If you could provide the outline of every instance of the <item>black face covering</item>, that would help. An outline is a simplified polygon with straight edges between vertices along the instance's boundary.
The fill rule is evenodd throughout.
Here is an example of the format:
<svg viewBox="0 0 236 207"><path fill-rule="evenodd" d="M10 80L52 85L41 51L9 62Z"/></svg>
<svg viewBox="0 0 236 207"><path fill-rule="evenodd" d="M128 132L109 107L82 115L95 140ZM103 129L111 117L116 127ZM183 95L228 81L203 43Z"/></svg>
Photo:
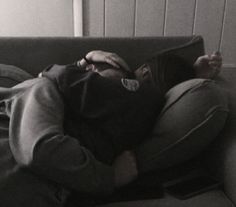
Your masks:
<svg viewBox="0 0 236 207"><path fill-rule="evenodd" d="M133 72L132 71L128 71L121 67L120 68L116 68L113 66L107 63L95 63L94 65L97 70L99 71L103 71L107 69L112 69L116 70L120 72L124 78L134 79L133 78L135 77Z"/></svg>
<svg viewBox="0 0 236 207"><path fill-rule="evenodd" d="M56 65L49 70L44 72L44 77L47 77L55 83L64 101L65 109L65 116L64 125L65 133L79 140L79 142L93 153L97 159L105 163L111 164L113 160L118 154L126 149L131 149L138 144L145 138L147 138L163 105L164 99L153 84L143 83L136 91L128 90L122 83L122 81L114 81L104 77L92 71L80 70L75 66L60 66Z"/></svg>

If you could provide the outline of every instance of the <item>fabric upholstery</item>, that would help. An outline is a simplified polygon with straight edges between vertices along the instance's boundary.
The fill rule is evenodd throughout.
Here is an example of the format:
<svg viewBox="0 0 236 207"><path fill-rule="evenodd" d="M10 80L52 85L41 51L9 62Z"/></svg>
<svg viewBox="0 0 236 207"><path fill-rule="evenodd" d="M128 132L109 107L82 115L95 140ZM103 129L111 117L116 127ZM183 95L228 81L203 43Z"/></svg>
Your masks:
<svg viewBox="0 0 236 207"><path fill-rule="evenodd" d="M29 169L25 169L21 164L17 163L15 158L20 156L13 156L12 151L13 150L12 145L9 141L9 134L13 135L12 134L8 127L11 126L12 122L10 123L7 115L6 114L6 105L4 102L0 102L0 167L0 199L1 203L0 206L9 207L20 206L32 206L39 207L43 206L48 207L58 206L63 206L64 201L68 193L60 186L48 180L43 179L39 176L32 173ZM18 91L23 90L24 87L27 88L31 87L34 82L41 79L31 79L33 80L28 80L12 89L1 88L1 95L6 96L8 90L11 90L11 95ZM10 73L8 74L19 75L18 79L21 74L15 73ZM17 131L16 127L12 127ZM20 112L19 107L17 112ZM11 98L9 96L8 102ZM11 111L12 115L15 113ZM3 91L6 91L5 95ZM32 99L29 101L32 102Z"/></svg>
<svg viewBox="0 0 236 207"><path fill-rule="evenodd" d="M166 103L157 121L150 139L144 142L143 145L139 146L137 150L137 154L139 165L139 171L158 169L165 169L184 162L196 156L212 142L224 126L228 113L227 99L221 90L213 81L204 79L192 79L179 84L168 91L166 95Z"/></svg>
<svg viewBox="0 0 236 207"><path fill-rule="evenodd" d="M35 207L63 207L67 196L68 192L63 189L58 185L49 181L41 178L24 169L20 169L14 165L14 158L8 158L12 160L13 167L12 165L12 170L18 172L13 174L7 183L1 182L0 194L1 204L4 207L26 207L30 206Z"/></svg>
<svg viewBox="0 0 236 207"><path fill-rule="evenodd" d="M156 53L165 50L187 44L192 41L195 37L175 37L158 37L114 38L65 38L58 37L54 38L44 37L37 38L23 37L0 37L0 63L14 65L23 69L29 73L35 76L47 66L54 63L63 64L71 63L75 60L80 58L89 51L96 49L101 49L117 53L126 60L133 70L135 69ZM236 176L236 159L235 128L236 113L233 106L236 104L235 88L236 72L232 70L223 74L223 85L230 92L232 99L230 99L230 116L225 128L212 148L207 154L208 162L205 164L214 171L218 171L225 183L225 191L230 198L236 203ZM178 200L167 195L163 199L153 200L148 200L111 204L105 206L142 206L169 207L188 206L199 207L206 206L223 207L232 206L232 204L221 190L208 192L184 201ZM190 62L194 61L200 55L204 54L204 46L202 38L198 37L200 42L196 46L194 50L190 51L187 55L186 60ZM20 190L20 185L16 189ZM59 193L58 189L54 189Z"/></svg>
<svg viewBox="0 0 236 207"><path fill-rule="evenodd" d="M154 82L160 92L164 95L169 89L178 84L189 79L194 78L195 75L194 68L189 64L182 58L173 54L168 54L164 53L158 54L157 56L153 57L144 64L141 68L144 67L149 67L151 71Z"/></svg>
<svg viewBox="0 0 236 207"><path fill-rule="evenodd" d="M0 63L9 64L17 66L24 69L35 76L39 73L46 67L51 64L66 64L71 63L85 55L89 51L98 49L115 52L125 59L133 70L135 69L147 59L155 54L159 51L185 44L196 38L192 36L186 37L148 37L106 38L91 38L87 37L79 38L67 38L57 37L53 38L45 37L33 38L21 37L23 38L3 37L0 38L0 49L1 53L0 58ZM198 55L204 53L203 41L201 37L198 37L201 42L192 54L191 59L195 59Z"/></svg>
<svg viewBox="0 0 236 207"><path fill-rule="evenodd" d="M22 69L12 65L0 64L0 87L11 87L19 83L28 79L32 78L34 77Z"/></svg>
<svg viewBox="0 0 236 207"><path fill-rule="evenodd" d="M233 205L229 199L228 201L228 199L223 192L219 190L215 190L213 191L207 192L203 194L191 198L186 200L180 200L175 198L168 195L161 199L151 200L143 200L127 202L113 203L105 205L102 205L102 207L154 207L190 207L188 206L195 207L232 207ZM77 206L70 206L73 207L79 207Z"/></svg>
<svg viewBox="0 0 236 207"><path fill-rule="evenodd" d="M151 69L153 78L155 83L161 92L164 94L172 87L182 82L195 77L195 72L193 66L197 56L203 55L199 52L202 45L202 38L196 37L190 41L184 44L175 47L160 51L156 52L152 57L145 61L143 66L147 65Z"/></svg>

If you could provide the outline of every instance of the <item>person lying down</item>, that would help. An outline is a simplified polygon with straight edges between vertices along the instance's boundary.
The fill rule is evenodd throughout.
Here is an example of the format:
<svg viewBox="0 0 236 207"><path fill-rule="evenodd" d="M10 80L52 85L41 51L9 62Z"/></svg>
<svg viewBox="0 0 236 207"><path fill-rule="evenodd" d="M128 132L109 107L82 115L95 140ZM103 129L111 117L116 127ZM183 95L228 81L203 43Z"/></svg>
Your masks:
<svg viewBox="0 0 236 207"><path fill-rule="evenodd" d="M8 206L19 206L19 202L25 206L64 206L67 198L72 191L78 194L83 193L90 195L109 195L116 189L126 185L137 179L139 175L146 172L140 161L138 151L135 150L137 146L141 147L151 133L156 120L165 103L164 95L172 87L181 82L194 78L214 78L220 71L222 60L220 53L216 53L199 57L192 67L176 56L165 57L164 64L152 59L133 72L124 60L116 54L103 51L91 51L83 58L75 63L68 65L52 65L45 69L37 78L26 81L11 88L0 88L0 103L4 109L1 113L1 119L8 120L7 128L0 128L8 131L9 136L1 140L0 150L3 155L0 159L1 170L0 201ZM164 68L167 62L173 64L179 64L180 71L175 71L174 78L166 79L159 75L167 73ZM155 73L158 67L159 73ZM151 157L155 156L152 151ZM152 168L155 169L155 163Z"/></svg>

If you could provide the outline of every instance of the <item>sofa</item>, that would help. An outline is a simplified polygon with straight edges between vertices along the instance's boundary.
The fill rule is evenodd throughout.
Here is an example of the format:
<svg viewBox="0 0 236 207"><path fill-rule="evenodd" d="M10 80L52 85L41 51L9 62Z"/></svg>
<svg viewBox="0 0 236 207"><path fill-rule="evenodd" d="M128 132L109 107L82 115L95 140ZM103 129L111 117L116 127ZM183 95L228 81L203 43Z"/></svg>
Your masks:
<svg viewBox="0 0 236 207"><path fill-rule="evenodd" d="M54 63L61 64L66 64L71 63L82 57L88 52L96 49L115 52L125 59L132 69L136 68L152 56L161 51L175 50L175 48L180 48L179 55L185 58L191 64L195 61L197 57L204 54L204 42L201 36L187 36L183 37L154 37L100 38L87 37L83 38L59 37L54 38L52 37L0 37L0 64L12 65L11 71L15 66L22 69L27 72L26 77L35 77L47 66ZM221 74L216 79L216 83L222 88L229 98L229 113L224 127L213 141L202 151L197 156L185 161L162 172L159 176L168 177L176 177L176 175L189 170L194 162L194 171L198 167L207 171L211 175L217 178L220 184L216 187L197 194L186 199L180 199L166 192L160 197L140 200L138 197L134 200L130 201L114 202L100 205L105 206L127 207L125 206L167 207L190 206L195 207L206 206L223 207L234 206L236 203L236 142L234 138L235 131L234 126L236 115L236 111L234 105L236 105L236 98L234 98L234 92L236 76L236 72L232 69L224 68ZM1 86L12 86L11 80L6 81L0 77L0 82ZM184 49L191 44L190 49Z"/></svg>

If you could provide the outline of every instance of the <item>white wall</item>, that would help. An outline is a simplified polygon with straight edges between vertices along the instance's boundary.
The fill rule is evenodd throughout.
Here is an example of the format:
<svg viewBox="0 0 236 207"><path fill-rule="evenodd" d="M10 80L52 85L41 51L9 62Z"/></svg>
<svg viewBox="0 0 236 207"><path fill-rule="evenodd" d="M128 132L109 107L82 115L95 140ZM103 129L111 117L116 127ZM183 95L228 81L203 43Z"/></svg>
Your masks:
<svg viewBox="0 0 236 207"><path fill-rule="evenodd" d="M206 52L209 53L216 50L220 50L222 52L224 59L224 64L228 66L236 67L236 0L84 0L84 36L154 36L191 35L195 34L202 35L205 40Z"/></svg>
<svg viewBox="0 0 236 207"><path fill-rule="evenodd" d="M0 0L0 36L74 36L73 19L73 11L72 0Z"/></svg>
<svg viewBox="0 0 236 207"><path fill-rule="evenodd" d="M83 34L85 36L160 36L183 35L189 35L198 34L203 36L205 40L206 52L208 53L215 50L221 50L224 57L224 64L228 66L236 67L236 0L139 0L0 0L0 36L79 36ZM82 10L83 12L83 26L82 23ZM82 8L82 1L83 3L83 11Z"/></svg>

